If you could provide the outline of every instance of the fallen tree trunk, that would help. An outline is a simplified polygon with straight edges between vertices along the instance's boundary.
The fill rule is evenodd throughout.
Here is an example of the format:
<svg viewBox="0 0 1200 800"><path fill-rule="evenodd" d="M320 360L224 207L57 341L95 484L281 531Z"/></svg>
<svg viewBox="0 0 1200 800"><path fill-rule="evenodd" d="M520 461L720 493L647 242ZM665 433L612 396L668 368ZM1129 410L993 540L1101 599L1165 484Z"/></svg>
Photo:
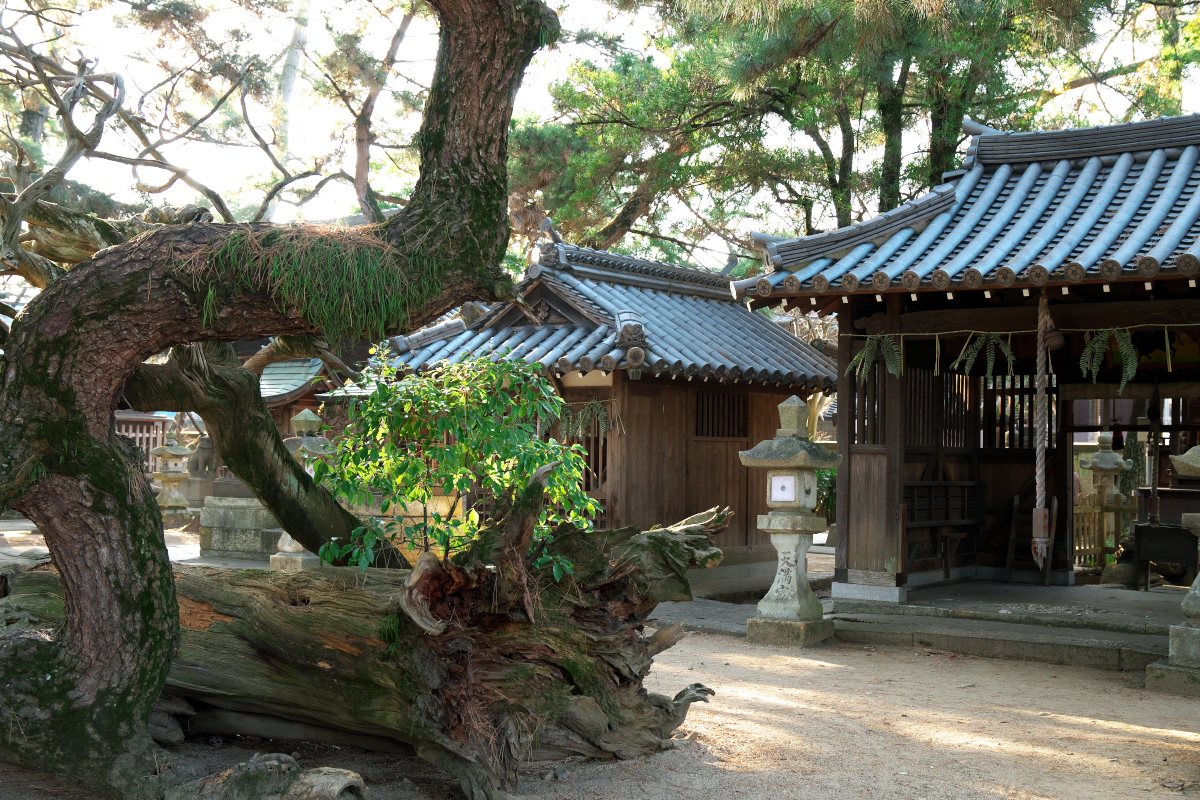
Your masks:
<svg viewBox="0 0 1200 800"><path fill-rule="evenodd" d="M729 513L715 509L665 529L588 532L561 527L548 550L572 559L576 573L556 583L546 570L528 569L524 589L510 562L475 570L482 551L510 552L539 507L517 505L489 542L486 534L474 550L449 563L424 556L415 570L355 570L330 568L292 573L222 570L174 565L182 635L165 692L235 714L207 714L210 732L213 719L281 719L408 745L425 759L457 775L468 798L494 798L514 784L518 763L569 757L630 758L662 750L693 702L712 693L696 683L672 698L645 692L642 684L655 654L678 641L677 629L644 636L643 623L659 601L690 599L687 568L712 565L721 557L708 538L725 527ZM24 572L9 576L9 596L0 601L0 625L36 627L55 623L62 613L61 586L52 572Z"/></svg>

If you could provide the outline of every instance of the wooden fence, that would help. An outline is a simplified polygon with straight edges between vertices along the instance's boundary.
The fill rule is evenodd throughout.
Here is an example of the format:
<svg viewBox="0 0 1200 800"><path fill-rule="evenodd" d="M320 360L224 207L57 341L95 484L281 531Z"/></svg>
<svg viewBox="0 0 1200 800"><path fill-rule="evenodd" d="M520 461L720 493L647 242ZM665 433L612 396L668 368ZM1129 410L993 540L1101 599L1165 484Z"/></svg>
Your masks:
<svg viewBox="0 0 1200 800"><path fill-rule="evenodd" d="M133 440L141 452L145 470L152 473L160 470L160 459L150 454L152 449L165 444L166 433L171 420L169 418L147 413L128 411L117 411L115 415L116 432Z"/></svg>
<svg viewBox="0 0 1200 800"><path fill-rule="evenodd" d="M1075 504L1073 524L1075 567L1082 569L1103 568L1107 563L1107 556L1116 552L1123 520L1136 507L1132 504L1106 503L1098 491L1082 494Z"/></svg>

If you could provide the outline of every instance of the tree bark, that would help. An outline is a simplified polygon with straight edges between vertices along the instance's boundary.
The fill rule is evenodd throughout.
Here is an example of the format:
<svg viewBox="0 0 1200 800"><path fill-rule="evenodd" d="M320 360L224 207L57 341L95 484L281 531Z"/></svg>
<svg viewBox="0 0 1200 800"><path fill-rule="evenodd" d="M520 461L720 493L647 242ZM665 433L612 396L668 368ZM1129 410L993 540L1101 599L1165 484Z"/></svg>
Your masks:
<svg viewBox="0 0 1200 800"><path fill-rule="evenodd" d="M376 75L370 77L367 87L367 94L359 111L355 116L355 149L356 153L354 186L362 212L369 222L382 223L385 219L369 181L371 146L373 142L372 119L378 99L395 64L399 49L416 14L417 5L414 0L410 5L393 36L386 55L380 64Z"/></svg>
<svg viewBox="0 0 1200 800"><path fill-rule="evenodd" d="M431 559L416 571L322 569L295 573L229 571L175 565L183 637L166 683L169 694L189 698L200 714L184 722L208 732L233 733L283 720L354 735L380 749L397 742L458 776L468 798L493 798L514 785L518 763L580 756L605 759L638 757L664 748L694 700L705 700L710 691L694 684L672 698L646 693L641 685L655 654L678 640L679 631L667 628L647 637L642 624L659 601L691 598L685 571L720 558L709 539L726 526L729 512L712 510L665 529L592 532L560 528L550 551L573 559L576 573L559 584L524 557L492 571L480 568L493 540L499 553L521 550L541 504L537 497L494 526L494 539L449 565ZM19 619L24 630L36 630L61 616L60 587L53 573L33 572L12 575L10 595L0 602L0 619ZM434 635L396 608L400 606L445 627ZM527 592L513 567L520 562L530 585Z"/></svg>
<svg viewBox="0 0 1200 800"><path fill-rule="evenodd" d="M899 60L894 53L883 59L883 70L879 76L876 89L878 113L884 138L883 153L881 167L878 211L883 213L900 205L904 123L903 116L904 100L912 57L907 52ZM892 74L898 60L900 64L898 76Z"/></svg>
<svg viewBox="0 0 1200 800"><path fill-rule="evenodd" d="M162 791L145 718L162 688L177 632L177 607L158 508L133 451L114 433L112 413L124 384L145 359L182 343L255 339L265 335L323 335L303 310L276 295L274 286L188 271L181 266L199 250L212 253L230 233L252 230L246 226L196 224L162 229L101 252L52 283L16 320L5 344L0 400L0 506L19 509L39 525L64 584L66 608L61 628L54 635L18 633L0 638L0 724L15 733L0 740L0 758L64 775L82 787L134 797L160 797ZM420 137L421 173L410 204L381 230L398 253L385 275L377 275L379 291L413 298L399 318L386 322L387 333L422 325L464 301L511 295L512 283L500 267L507 237L506 148L513 98L533 51L556 37L559 28L553 12L537 0L433 0L442 25L438 64Z"/></svg>

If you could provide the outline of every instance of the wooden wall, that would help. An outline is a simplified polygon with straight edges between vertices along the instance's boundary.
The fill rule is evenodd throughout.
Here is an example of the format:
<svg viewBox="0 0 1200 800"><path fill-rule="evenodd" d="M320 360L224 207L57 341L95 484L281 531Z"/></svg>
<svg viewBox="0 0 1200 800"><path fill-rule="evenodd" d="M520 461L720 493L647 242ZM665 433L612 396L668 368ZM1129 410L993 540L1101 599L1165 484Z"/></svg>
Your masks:
<svg viewBox="0 0 1200 800"><path fill-rule="evenodd" d="M765 512L766 471L745 469L740 463L737 453L773 436L779 424L776 406L792 393L744 385L724 386L718 383L644 377L636 382L620 371L614 373L613 393L625 430L609 441L609 525L645 527L673 523L689 515L719 505L729 505L735 512L728 529L716 542L730 555L770 550L769 537L756 529L755 518Z"/></svg>

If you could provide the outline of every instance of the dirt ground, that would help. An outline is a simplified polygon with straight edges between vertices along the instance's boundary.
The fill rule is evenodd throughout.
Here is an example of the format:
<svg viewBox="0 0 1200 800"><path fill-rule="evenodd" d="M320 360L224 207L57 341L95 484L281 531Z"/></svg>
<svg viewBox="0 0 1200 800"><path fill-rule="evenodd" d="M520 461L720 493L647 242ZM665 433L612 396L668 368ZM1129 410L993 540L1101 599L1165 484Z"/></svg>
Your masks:
<svg viewBox="0 0 1200 800"><path fill-rule="evenodd" d="M1200 796L1200 700L1148 693L1141 688L1142 675L956 656L934 651L838 644L807 650L750 645L743 639L695 634L660 656L646 686L670 694L689 683L702 682L718 692L712 703L693 706L677 749L644 759L606 764L566 764L566 778L542 780L544 769L526 774L514 797L532 800L592 800L596 798L663 798L667 800L849 800L962 800L1004 798L1027 800L1131 800ZM187 755L202 757L214 768L239 762L256 752L296 752L303 766L339 766L361 772L377 800L450 800L460 797L450 776L414 759L319 746L226 737L220 743L198 738L181 748ZM46 776L0 766L0 800L94 800Z"/></svg>

